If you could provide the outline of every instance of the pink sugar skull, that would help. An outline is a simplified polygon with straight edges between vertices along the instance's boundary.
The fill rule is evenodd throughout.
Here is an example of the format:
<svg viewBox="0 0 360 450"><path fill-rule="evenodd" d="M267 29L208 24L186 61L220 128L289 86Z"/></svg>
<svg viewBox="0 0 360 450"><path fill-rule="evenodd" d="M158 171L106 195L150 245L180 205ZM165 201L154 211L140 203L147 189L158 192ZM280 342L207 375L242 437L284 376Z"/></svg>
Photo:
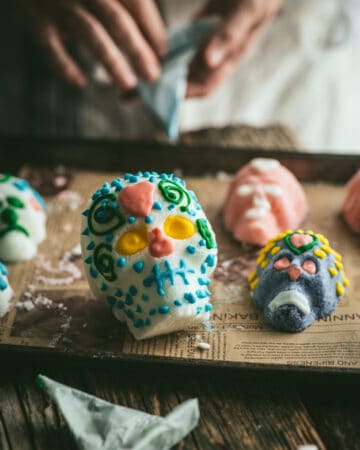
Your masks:
<svg viewBox="0 0 360 450"><path fill-rule="evenodd" d="M228 192L224 210L224 219L226 229L231 232L236 240L260 246L264 246L268 240L285 230L297 228L306 217L308 210L306 197L303 188L293 174L276 160L270 159L256 158L239 170L231 184Z"/></svg>
<svg viewBox="0 0 360 450"><path fill-rule="evenodd" d="M347 190L345 198L342 207L342 213L346 222L352 230L356 232L360 232L360 202L359 198L360 182L360 170L358 170L356 174L351 178L347 185Z"/></svg>

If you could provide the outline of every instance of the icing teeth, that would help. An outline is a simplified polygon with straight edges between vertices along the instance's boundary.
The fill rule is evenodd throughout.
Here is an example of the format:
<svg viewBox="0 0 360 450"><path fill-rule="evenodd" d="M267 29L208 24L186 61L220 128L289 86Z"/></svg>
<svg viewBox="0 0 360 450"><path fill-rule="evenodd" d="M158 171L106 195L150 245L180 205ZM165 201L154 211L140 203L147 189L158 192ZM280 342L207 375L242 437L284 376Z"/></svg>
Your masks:
<svg viewBox="0 0 360 450"><path fill-rule="evenodd" d="M130 331L137 340L188 328L192 325L208 320L213 307L210 303L210 277L216 266L217 247L214 233L194 193L187 190L185 182L171 174L162 174L144 171L135 175L128 173L122 178L117 178L110 183L106 183L93 194L82 215L81 244L85 271L91 290L95 297L106 301L113 314L120 320L126 321Z"/></svg>

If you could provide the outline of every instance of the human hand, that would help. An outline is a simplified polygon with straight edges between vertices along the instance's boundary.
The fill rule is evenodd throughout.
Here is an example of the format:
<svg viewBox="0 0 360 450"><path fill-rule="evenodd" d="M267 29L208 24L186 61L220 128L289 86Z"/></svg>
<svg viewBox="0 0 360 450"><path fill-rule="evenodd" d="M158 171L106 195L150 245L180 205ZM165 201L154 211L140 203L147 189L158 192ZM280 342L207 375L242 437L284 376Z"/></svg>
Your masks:
<svg viewBox="0 0 360 450"><path fill-rule="evenodd" d="M187 89L187 97L202 97L211 93L223 80L227 76L244 53L254 41L263 27L267 24L280 8L284 0L209 0L199 16L214 15L220 15L221 20L218 26L210 38L195 56L191 64Z"/></svg>
<svg viewBox="0 0 360 450"><path fill-rule="evenodd" d="M61 77L70 84L79 87L84 87L87 82L86 75L74 58L70 55L65 46L67 39L74 38L86 46L106 69L118 87L123 91L131 90L136 86L138 77L151 82L156 80L160 75L160 67L159 58L167 52L165 28L154 0L16 0L17 10L30 18L33 33L45 51L50 61Z"/></svg>

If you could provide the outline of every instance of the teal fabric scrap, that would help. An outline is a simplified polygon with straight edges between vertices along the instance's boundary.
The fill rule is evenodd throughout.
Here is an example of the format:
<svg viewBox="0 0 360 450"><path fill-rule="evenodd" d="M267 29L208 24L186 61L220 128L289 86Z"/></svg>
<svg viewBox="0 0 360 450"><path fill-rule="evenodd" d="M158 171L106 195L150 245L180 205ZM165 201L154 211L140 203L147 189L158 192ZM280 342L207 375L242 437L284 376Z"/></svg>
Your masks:
<svg viewBox="0 0 360 450"><path fill-rule="evenodd" d="M37 380L39 385L54 402L60 410L80 449L89 450L166 450L174 446L197 426L200 416L198 400L194 399L183 402L165 417L156 416L133 409L113 404L86 393L59 383L39 374Z"/></svg>

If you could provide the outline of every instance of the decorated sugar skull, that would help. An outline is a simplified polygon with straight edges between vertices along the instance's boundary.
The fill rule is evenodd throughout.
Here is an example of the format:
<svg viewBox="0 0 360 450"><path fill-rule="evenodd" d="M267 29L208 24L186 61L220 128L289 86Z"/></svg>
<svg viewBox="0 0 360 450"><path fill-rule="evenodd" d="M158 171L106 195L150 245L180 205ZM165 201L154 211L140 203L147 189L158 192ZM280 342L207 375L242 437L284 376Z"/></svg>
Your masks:
<svg viewBox="0 0 360 450"><path fill-rule="evenodd" d="M130 330L137 339L141 339L186 328L189 325L207 320L211 310L209 285L211 275L215 268L217 251L214 233L194 193L186 188L184 181L170 174L159 174L155 172L140 172L136 175L129 174L105 184L94 193L88 207L83 213L81 242L85 271L92 291L96 298L105 299L118 319L127 321Z"/></svg>
<svg viewBox="0 0 360 450"><path fill-rule="evenodd" d="M253 160L238 171L230 186L225 204L224 213L225 226L233 235L236 240L260 246L264 246L268 240L286 229L298 227L304 219L308 211L307 201L303 188L293 174L276 160L258 158Z"/></svg>
<svg viewBox="0 0 360 450"><path fill-rule="evenodd" d="M45 221L46 223L45 204L42 198L29 184L26 180L14 177L9 174L0 175L0 259L11 262L30 259L36 254L38 244L43 241L46 235Z"/></svg>
<svg viewBox="0 0 360 450"><path fill-rule="evenodd" d="M360 170L358 170L355 175L351 178L347 184L346 191L346 195L343 202L342 209L342 213L346 222L352 230L358 233L360 232L360 201L359 197L360 185Z"/></svg>
<svg viewBox="0 0 360 450"><path fill-rule="evenodd" d="M255 304L264 310L265 320L275 329L294 332L303 330L315 320L329 315L335 308L337 303L344 294L349 283L344 271L341 256L329 246L328 240L322 235L307 231L298 230L294 232L287 231L270 240L267 245L263 248L257 261L258 267L249 277L250 288Z"/></svg>
<svg viewBox="0 0 360 450"><path fill-rule="evenodd" d="M9 284L7 276L8 274L6 266L2 263L0 261L0 318L6 314L9 308L10 301L13 295L13 291Z"/></svg>

